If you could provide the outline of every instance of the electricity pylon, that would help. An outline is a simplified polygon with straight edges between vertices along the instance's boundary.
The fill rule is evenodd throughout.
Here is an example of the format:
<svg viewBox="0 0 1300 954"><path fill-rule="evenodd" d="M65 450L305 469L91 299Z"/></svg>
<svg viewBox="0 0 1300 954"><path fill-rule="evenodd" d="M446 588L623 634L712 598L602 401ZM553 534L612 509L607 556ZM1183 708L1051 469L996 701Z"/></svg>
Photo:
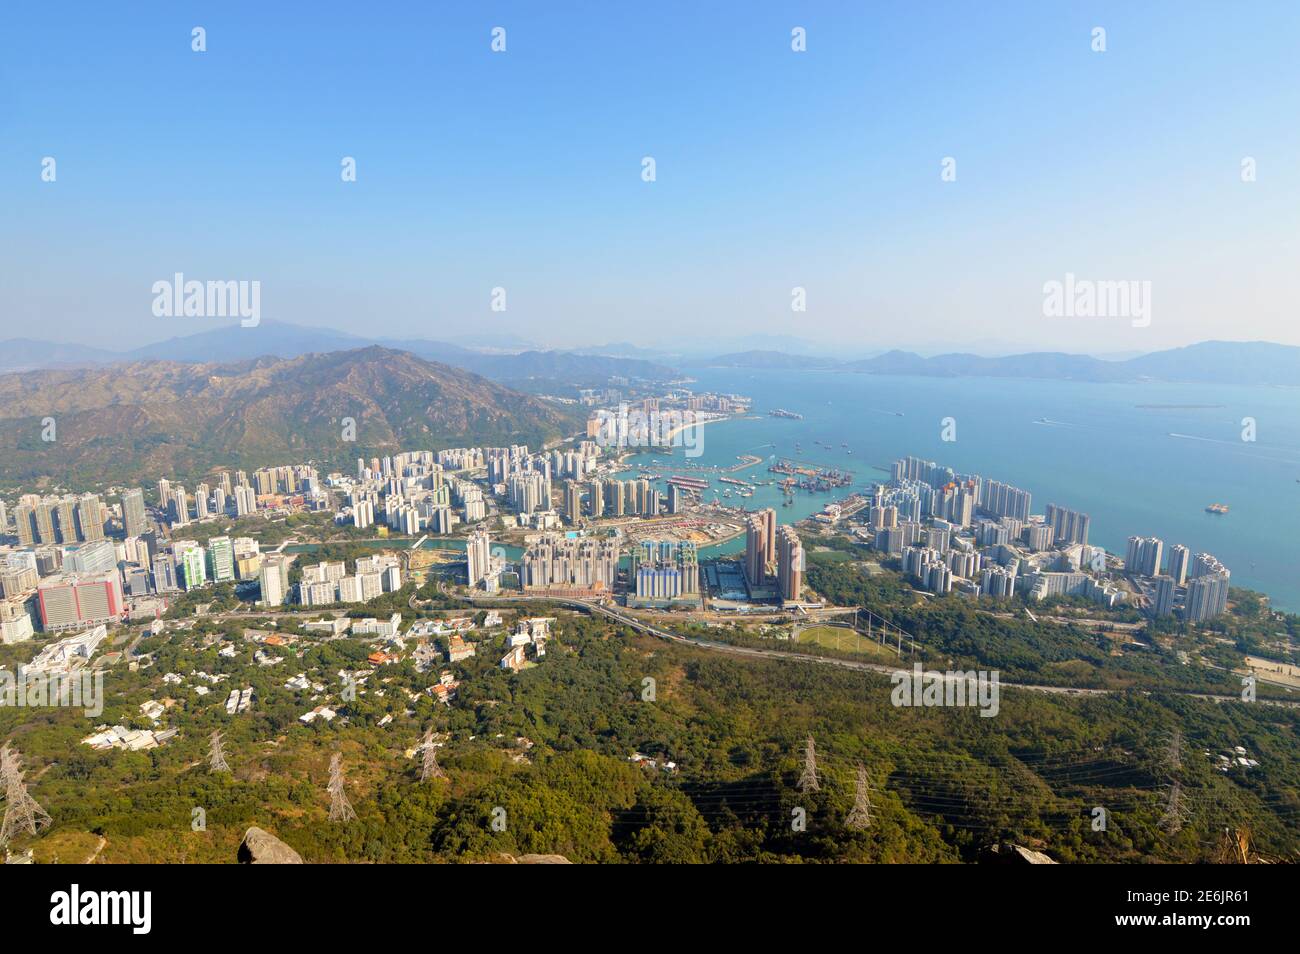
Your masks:
<svg viewBox="0 0 1300 954"><path fill-rule="evenodd" d="M436 778L446 779L446 775L437 762L436 748L433 743L433 731L428 729L421 743L422 753L422 763L420 781L426 781Z"/></svg>
<svg viewBox="0 0 1300 954"><path fill-rule="evenodd" d="M24 832L35 836L42 827L49 825L52 821L51 816L29 795L23 776L20 757L16 751L6 744L0 751L0 783L3 787L6 801L5 813L0 828L0 845L8 844L15 835Z"/></svg>
<svg viewBox="0 0 1300 954"><path fill-rule="evenodd" d="M1187 819L1187 814L1182 802L1181 782L1176 780L1171 784L1166 803L1165 811L1158 823L1159 827L1168 834L1174 834L1181 830Z"/></svg>
<svg viewBox="0 0 1300 954"><path fill-rule="evenodd" d="M213 732L210 737L210 747L209 756L210 772L230 772L231 770L224 756L223 741L223 735L219 730Z"/></svg>
<svg viewBox="0 0 1300 954"><path fill-rule="evenodd" d="M817 775L815 745L813 737L810 733L806 740L804 754L804 766L797 784L798 789L802 792L806 793L819 791L820 787Z"/></svg>
<svg viewBox="0 0 1300 954"><path fill-rule="evenodd" d="M870 827L872 820L867 773L865 767L859 765L857 771L856 789L854 806L846 818L845 823L848 828L861 830Z"/></svg>
<svg viewBox="0 0 1300 954"><path fill-rule="evenodd" d="M344 789L345 783L339 754L335 753L332 757L330 765L330 778L327 789L331 797L331 803L329 813L329 820L333 822L348 822L356 818L356 814L347 797Z"/></svg>
<svg viewBox="0 0 1300 954"><path fill-rule="evenodd" d="M1167 749L1164 755L1164 768L1172 775L1176 774L1181 771L1182 764L1181 760L1182 734L1180 729L1175 729L1172 735Z"/></svg>

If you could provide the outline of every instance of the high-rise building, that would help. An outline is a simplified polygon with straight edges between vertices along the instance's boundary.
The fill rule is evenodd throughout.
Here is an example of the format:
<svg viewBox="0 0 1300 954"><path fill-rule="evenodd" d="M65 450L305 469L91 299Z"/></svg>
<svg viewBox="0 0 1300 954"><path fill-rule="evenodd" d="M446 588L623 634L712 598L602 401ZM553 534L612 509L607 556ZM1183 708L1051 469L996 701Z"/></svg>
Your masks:
<svg viewBox="0 0 1300 954"><path fill-rule="evenodd" d="M564 509L567 520L572 524L577 524L581 517L582 505L582 488L576 481L569 481L565 483L564 496Z"/></svg>
<svg viewBox="0 0 1300 954"><path fill-rule="evenodd" d="M38 536L35 507L27 502L20 502L15 506L13 515L15 530L20 546L31 546L37 542Z"/></svg>
<svg viewBox="0 0 1300 954"><path fill-rule="evenodd" d="M59 542L66 543L75 543L78 539L76 520L76 508L77 502L75 497L68 496L57 500L55 507Z"/></svg>
<svg viewBox="0 0 1300 954"><path fill-rule="evenodd" d="M1173 612L1176 589L1175 579L1168 575L1160 575L1155 577L1156 588L1153 604L1153 613L1158 617L1170 616Z"/></svg>
<svg viewBox="0 0 1300 954"><path fill-rule="evenodd" d="M980 590L982 594L997 598L1007 598L1014 594L1016 582L1016 574L1014 569L994 565L984 567L981 572Z"/></svg>
<svg viewBox="0 0 1300 954"><path fill-rule="evenodd" d="M75 513L78 535L80 540L90 542L104 539L103 527L104 521L103 507L98 495L88 493L82 495L77 502Z"/></svg>
<svg viewBox="0 0 1300 954"><path fill-rule="evenodd" d="M1133 536L1128 539L1128 546L1126 554L1125 571L1131 575L1154 577L1160 573L1163 561L1163 541L1154 537L1145 538Z"/></svg>
<svg viewBox="0 0 1300 954"><path fill-rule="evenodd" d="M236 516L241 517L255 513L257 508L257 501L255 492L244 483L239 483L234 490Z"/></svg>
<svg viewBox="0 0 1300 954"><path fill-rule="evenodd" d="M141 535L149 528L142 490L138 488L132 488L122 492L121 498L124 528L127 537L133 537Z"/></svg>
<svg viewBox="0 0 1300 954"><path fill-rule="evenodd" d="M180 552L178 559L184 586L187 591L203 586L207 582L205 552L203 547L197 544L192 543Z"/></svg>
<svg viewBox="0 0 1300 954"><path fill-rule="evenodd" d="M698 553L695 543L685 542L644 540L632 550L632 582L636 598L651 600L676 600L684 597L693 598L699 595Z"/></svg>
<svg viewBox="0 0 1300 954"><path fill-rule="evenodd" d="M1076 544L1088 545L1090 519L1088 515L1049 503L1046 509L1046 523L1053 528L1055 545Z"/></svg>
<svg viewBox="0 0 1300 954"><path fill-rule="evenodd" d="M58 542L58 537L55 531L55 513L58 501L50 498L43 498L35 505L35 525L37 541L42 544L54 544Z"/></svg>
<svg viewBox="0 0 1300 954"><path fill-rule="evenodd" d="M262 603L267 606L278 606L283 604L285 595L281 583L282 578L280 568L277 560L267 560L260 568L258 575Z"/></svg>
<svg viewBox="0 0 1300 954"><path fill-rule="evenodd" d="M776 514L774 509L767 508L749 515L746 526L745 571L751 586L763 586L776 563Z"/></svg>
<svg viewBox="0 0 1300 954"><path fill-rule="evenodd" d="M551 533L541 535L524 553L522 563L521 582L525 590L536 589L611 590L616 577L619 554L618 544L611 539L570 538Z"/></svg>
<svg viewBox="0 0 1300 954"><path fill-rule="evenodd" d="M212 581L217 583L233 581L235 577L233 544L228 536L212 537L208 542L208 560L210 567Z"/></svg>
<svg viewBox="0 0 1300 954"><path fill-rule="evenodd" d="M1185 618L1191 622L1200 622L1215 618L1226 611L1228 593L1230 584L1230 572L1217 558L1207 553L1197 553L1192 561L1190 568L1190 578L1187 584L1185 607Z"/></svg>
<svg viewBox="0 0 1300 954"><path fill-rule="evenodd" d="M491 569L490 537L486 528L470 532L467 542L467 569L468 585L475 588L489 573Z"/></svg>
<svg viewBox="0 0 1300 954"><path fill-rule="evenodd" d="M987 512L999 516L1011 517L1024 522L1030 518L1032 496L1029 492L1001 482L992 480L980 482L980 507Z"/></svg>
<svg viewBox="0 0 1300 954"><path fill-rule="evenodd" d="M180 589L176 571L176 564L171 554L164 552L159 552L154 557L152 563L152 572L154 589L156 593L162 594L175 592Z"/></svg>
<svg viewBox="0 0 1300 954"><path fill-rule="evenodd" d="M1168 565L1168 573L1177 586L1185 586L1191 566L1191 554L1189 549L1182 545L1173 545L1170 550Z"/></svg>
<svg viewBox="0 0 1300 954"><path fill-rule="evenodd" d="M785 601L794 601L800 598L804 565L804 557L802 545L794 528L788 525L780 528L777 538L777 578L781 599Z"/></svg>
<svg viewBox="0 0 1300 954"><path fill-rule="evenodd" d="M184 486L179 485L172 490L170 504L170 518L172 525L183 526L189 523L189 515L188 496Z"/></svg>

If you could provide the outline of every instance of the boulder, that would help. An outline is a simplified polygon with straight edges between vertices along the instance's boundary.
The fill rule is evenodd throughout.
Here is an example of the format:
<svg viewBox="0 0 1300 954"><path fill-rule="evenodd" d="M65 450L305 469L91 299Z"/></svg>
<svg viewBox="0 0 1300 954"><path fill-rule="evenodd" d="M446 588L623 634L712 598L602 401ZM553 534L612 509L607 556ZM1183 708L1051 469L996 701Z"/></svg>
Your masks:
<svg viewBox="0 0 1300 954"><path fill-rule="evenodd" d="M303 860L297 852L275 836L257 827L250 827L246 832L238 853L239 863L258 864L304 864Z"/></svg>
<svg viewBox="0 0 1300 954"><path fill-rule="evenodd" d="M980 854L979 863L1006 864L1057 864L1057 862L1044 853L1028 848L1010 843L1003 843L987 846Z"/></svg>

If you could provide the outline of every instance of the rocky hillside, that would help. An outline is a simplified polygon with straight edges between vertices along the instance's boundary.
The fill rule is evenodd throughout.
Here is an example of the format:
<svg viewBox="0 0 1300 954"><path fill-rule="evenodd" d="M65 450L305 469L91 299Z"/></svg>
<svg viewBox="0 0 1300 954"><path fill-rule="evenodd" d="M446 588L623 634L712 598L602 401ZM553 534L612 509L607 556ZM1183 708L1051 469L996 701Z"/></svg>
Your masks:
<svg viewBox="0 0 1300 954"><path fill-rule="evenodd" d="M149 361L89 369L38 371L0 376L0 478L9 483L43 477L78 485L117 479L147 480L164 475L193 476L217 464L245 467L313 460L346 466L358 456L471 444L540 443L579 430L582 414L571 408L524 395L468 372L399 351L370 347L287 359L265 357L242 362L201 364ZM54 441L42 440L43 420L54 418ZM355 420L355 441L344 441L344 418Z"/></svg>

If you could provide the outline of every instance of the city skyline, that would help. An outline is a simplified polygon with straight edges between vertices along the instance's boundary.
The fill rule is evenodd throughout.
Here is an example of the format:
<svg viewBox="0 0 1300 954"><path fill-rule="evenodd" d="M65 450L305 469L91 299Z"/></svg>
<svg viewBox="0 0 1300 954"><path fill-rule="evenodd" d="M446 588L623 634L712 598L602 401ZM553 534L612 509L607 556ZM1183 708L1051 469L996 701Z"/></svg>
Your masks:
<svg viewBox="0 0 1300 954"><path fill-rule="evenodd" d="M317 925L306 902L379 864L748 864L1141 865L1142 875L1040 901L974 872L977 909L1048 938L1061 926L1244 927L1279 908L1267 875L1300 860L1300 508L1300 283L1294 222L1300 222L1300 6L1292 2L883 3L579 4L197 4L143 0L126 8L75 0L0 14L0 623L0 861L27 865L13 910L44 923L182 937L225 864L289 864L280 930L300 941ZM130 891L89 890L65 864L168 865ZM1172 866L1232 863L1229 880L1192 892ZM900 917L934 905L915 891Z"/></svg>
<svg viewBox="0 0 1300 954"><path fill-rule="evenodd" d="M762 7L744 19L672 4L651 20L618 10L576 25L508 4L489 11L411 12L404 33L346 19L312 22L243 5L216 11L165 8L128 30L102 9L81 12L85 43L62 43L63 20L39 9L12 13L0 52L29 82L11 91L0 171L11 213L1 251L13 265L5 300L15 328L102 347L128 347L207 329L217 320L155 317L153 285L180 272L201 281L259 281L266 318L360 334L447 339L478 331L557 347L688 338L705 322L713 336L799 336L820 345L964 350L1135 353L1216 338L1300 343L1288 311L1300 291L1291 263L1300 192L1285 173L1300 136L1277 118L1297 112L1296 11L1278 2L1236 21L1208 7L1042 9L1029 3L983 12L957 6L871 11ZM1044 288L1074 275L1083 281L1149 283L1148 314L1134 319L1048 316ZM296 64L268 90L262 78L285 58ZM505 311L491 310L496 288L507 292ZM355 160L356 182L341 178L344 160ZM191 49L194 27L204 28L204 51ZM804 289L806 311L791 310L795 289ZM496 26L505 28L505 50L492 50ZM57 162L56 179L43 180L45 158Z"/></svg>

